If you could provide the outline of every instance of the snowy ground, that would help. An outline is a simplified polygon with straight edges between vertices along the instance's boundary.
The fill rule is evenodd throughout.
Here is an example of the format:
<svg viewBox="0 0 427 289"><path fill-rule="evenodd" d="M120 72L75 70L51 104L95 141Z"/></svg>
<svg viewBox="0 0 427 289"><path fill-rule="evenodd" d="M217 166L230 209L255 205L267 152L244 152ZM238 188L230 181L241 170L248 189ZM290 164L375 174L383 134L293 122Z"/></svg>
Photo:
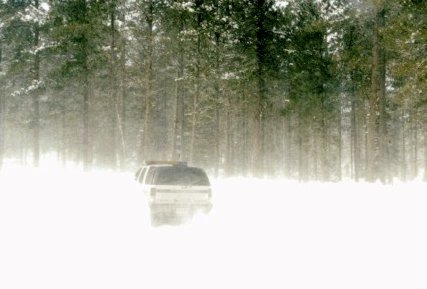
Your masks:
<svg viewBox="0 0 427 289"><path fill-rule="evenodd" d="M178 226L151 227L145 200L132 178L132 174L57 172L21 170L0 173L0 289L21 288L29 289L98 288L201 288L337 288L341 289L354 288L427 288L427 185L421 183L387 186L359 184L299 184L285 181L237 179L214 181L214 208L208 216L199 216L188 223Z"/></svg>

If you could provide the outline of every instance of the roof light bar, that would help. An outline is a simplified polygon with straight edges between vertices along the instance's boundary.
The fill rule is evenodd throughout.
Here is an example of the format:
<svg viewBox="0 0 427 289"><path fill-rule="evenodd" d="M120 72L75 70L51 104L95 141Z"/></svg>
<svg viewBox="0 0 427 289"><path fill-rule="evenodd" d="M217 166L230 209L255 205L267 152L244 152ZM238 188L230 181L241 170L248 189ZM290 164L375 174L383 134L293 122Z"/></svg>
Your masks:
<svg viewBox="0 0 427 289"><path fill-rule="evenodd" d="M150 160L144 162L145 165L163 165L161 164L176 165L187 166L187 162L185 161L171 161L173 160L168 161Z"/></svg>

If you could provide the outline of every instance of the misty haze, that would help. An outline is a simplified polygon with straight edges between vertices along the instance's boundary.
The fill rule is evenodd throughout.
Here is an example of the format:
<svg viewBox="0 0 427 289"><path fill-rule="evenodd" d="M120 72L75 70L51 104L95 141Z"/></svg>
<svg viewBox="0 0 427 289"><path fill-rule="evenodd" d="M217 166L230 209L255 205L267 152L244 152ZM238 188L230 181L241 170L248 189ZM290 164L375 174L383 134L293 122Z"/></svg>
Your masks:
<svg viewBox="0 0 427 289"><path fill-rule="evenodd" d="M70 0L0 0L0 288L298 288L427 288L427 60L427 2L420 0L300 0L186 0Z"/></svg>

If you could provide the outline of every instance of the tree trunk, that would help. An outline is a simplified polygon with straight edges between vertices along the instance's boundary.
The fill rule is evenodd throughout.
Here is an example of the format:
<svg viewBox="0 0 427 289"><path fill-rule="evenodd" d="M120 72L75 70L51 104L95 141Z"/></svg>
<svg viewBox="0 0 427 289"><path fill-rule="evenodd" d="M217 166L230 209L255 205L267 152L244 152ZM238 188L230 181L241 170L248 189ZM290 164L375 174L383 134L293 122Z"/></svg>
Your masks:
<svg viewBox="0 0 427 289"><path fill-rule="evenodd" d="M197 40L196 65L195 88L195 92L193 96L192 112L191 131L190 143L189 162L193 164L194 158L194 154L196 134L198 114L198 106L200 95L200 56L201 58L200 51L200 36L198 32Z"/></svg>
<svg viewBox="0 0 427 289"><path fill-rule="evenodd" d="M85 171L90 170L91 164L90 150L89 133L89 101L90 97L89 78L89 72L86 66L84 70L83 95L83 167Z"/></svg>
<svg viewBox="0 0 427 289"><path fill-rule="evenodd" d="M256 6L258 11L257 15L256 24L257 29L256 34L256 75L257 79L256 86L257 84L256 97L256 108L254 132L254 146L255 150L254 155L254 171L256 175L263 176L265 169L265 118L267 114L266 107L267 109L267 103L266 99L267 95L266 79L266 52L267 54L266 39L268 33L265 28L265 0L257 0Z"/></svg>
<svg viewBox="0 0 427 289"><path fill-rule="evenodd" d="M363 161L363 174L360 175L363 176L366 181L368 178L368 174L369 168L368 170L369 163L368 159L370 155L368 149L368 135L369 129L368 131L369 111L369 99L368 101L364 101L363 105L361 107L362 111L361 112L361 118L360 118L362 123L361 126L362 126L361 133L362 138L360 142L360 151L362 156L362 150L363 152L363 156L360 161Z"/></svg>
<svg viewBox="0 0 427 289"><path fill-rule="evenodd" d="M338 180L341 181L342 179L342 146L343 142L342 137L342 129L343 131L342 124L342 108L341 99L339 103L338 124L338 160L337 164L338 176Z"/></svg>
<svg viewBox="0 0 427 289"><path fill-rule="evenodd" d="M220 104L216 102L215 113L215 144L214 161L214 165L215 177L219 177L219 172L221 165L221 153L220 148L221 140L220 142L221 132L221 125L220 108ZM217 96L220 94L216 94Z"/></svg>
<svg viewBox="0 0 427 289"><path fill-rule="evenodd" d="M26 166L27 164L27 146L25 145L28 141L28 137L27 136L22 129L19 134L19 136L20 142L19 142L20 166Z"/></svg>
<svg viewBox="0 0 427 289"><path fill-rule="evenodd" d="M116 105L116 111L118 126L120 142L119 156L119 165L121 169L125 168L127 156L126 147L126 106L127 92L127 88L126 55L127 46L126 39L122 38L120 42L120 74L119 78L120 92L117 98ZM119 15L121 22L125 24L125 12L121 12Z"/></svg>
<svg viewBox="0 0 427 289"><path fill-rule="evenodd" d="M300 125L301 127L300 120L298 120L298 176L299 182L301 182L305 180L304 168L303 159L303 138L301 134Z"/></svg>
<svg viewBox="0 0 427 289"><path fill-rule="evenodd" d="M379 80L378 86L379 90L378 91L379 95L378 96L379 116L378 120L379 141L379 167L380 165L379 176L380 180L384 183L389 183L391 178L390 177L389 149L389 145L387 128L386 95L386 53L385 49L384 44L383 30L385 25L385 9L383 6L377 15L378 29L378 82Z"/></svg>
<svg viewBox="0 0 427 289"><path fill-rule="evenodd" d="M402 113L402 117L401 138L401 166L400 164L401 172L401 180L405 182L407 178L407 173L406 154L406 119L405 112L403 109Z"/></svg>
<svg viewBox="0 0 427 289"><path fill-rule="evenodd" d="M327 181L329 177L330 173L329 171L330 171L328 160L328 130L326 120L326 116L324 100L325 96L323 92L320 97L321 97L321 105L320 109L321 109L320 113L321 113L320 117L321 147L320 153L321 153L320 159L321 163L321 180L323 181Z"/></svg>
<svg viewBox="0 0 427 289"><path fill-rule="evenodd" d="M316 123L314 122L311 127L311 133L312 143L313 157L311 158L313 163L313 177L315 181L319 181L319 159L318 146L319 148L318 141L319 137L317 133ZM322 135L322 140L321 151L322 149L321 156L321 167L322 175L321 180L325 180L323 178L323 172L324 168L323 167L324 161L324 157L323 146L324 148L323 141L323 132Z"/></svg>
<svg viewBox="0 0 427 289"><path fill-rule="evenodd" d="M3 166L3 162L5 154L5 98L2 90L1 92L0 90L0 171L2 167Z"/></svg>
<svg viewBox="0 0 427 289"><path fill-rule="evenodd" d="M231 172L231 162L230 145L232 132L231 131L231 125L230 102L230 98L227 92L225 92L224 95L224 171L227 176L230 176ZM244 168L242 168L243 172Z"/></svg>
<svg viewBox="0 0 427 289"><path fill-rule="evenodd" d="M381 30L384 25L385 10L382 8L376 13L373 34L373 39L371 65L371 93L369 99L368 132L368 171L367 180L372 181L381 180L382 182L386 182L387 171L386 156L386 148L387 142L386 138L385 115L385 54L381 34Z"/></svg>
<svg viewBox="0 0 427 289"><path fill-rule="evenodd" d="M195 0L195 9L197 12L197 19L196 30L197 35L196 46L197 44L196 53L196 64L195 87L195 93L193 96L193 102L192 117L191 130L190 147L189 160L192 164L194 160L194 156L196 133L197 128L198 112L198 106L200 97L201 69L201 33L203 17L200 11L204 0Z"/></svg>
<svg viewBox="0 0 427 289"><path fill-rule="evenodd" d="M350 119L350 175L353 180L357 182L359 181L360 173L360 155L359 140L357 117L357 97L356 90L355 86L357 82L355 78L354 69L350 73L350 84L349 82L350 90L350 100L351 104ZM355 26L350 26L350 37L348 45L349 52L354 49L354 44L355 40L354 36Z"/></svg>
<svg viewBox="0 0 427 289"><path fill-rule="evenodd" d="M66 107L65 102L66 98L65 94L62 94L61 113L61 155L61 164L64 169L66 167L67 153L67 130L66 111Z"/></svg>
<svg viewBox="0 0 427 289"><path fill-rule="evenodd" d="M298 145L298 178L300 182L304 182L308 180L308 160L309 156L307 154L307 131L305 130L309 129L301 114L301 112L299 112L297 116L297 126L296 131L297 129Z"/></svg>
<svg viewBox="0 0 427 289"><path fill-rule="evenodd" d="M215 84L214 82L215 102L215 153L214 157L215 167L215 176L218 177L219 175L219 171L221 164L221 154L220 150L221 140L221 111L223 107L222 104L222 96L220 90L220 47L219 49L220 41L220 36L219 32L215 32Z"/></svg>
<svg viewBox="0 0 427 289"><path fill-rule="evenodd" d="M243 152L242 169L242 173L245 177L248 173L250 164L251 164L250 159L251 155L249 152L250 142L249 137L250 139L250 129L249 125L250 123L247 117L249 114L249 106L247 98L247 93L248 92L244 91L243 102L239 105L243 106L242 117L243 134L242 139L243 145L242 143ZM228 97L227 104L227 120L229 131L231 136L231 124L230 126L231 120L231 100L229 95Z"/></svg>
<svg viewBox="0 0 427 289"><path fill-rule="evenodd" d="M2 59L3 61L2 54L2 40L0 36L0 87L2 88L0 91L0 170L2 169L4 156L5 142L5 95L3 86L4 84L2 77Z"/></svg>
<svg viewBox="0 0 427 289"><path fill-rule="evenodd" d="M154 9L152 0L148 0L146 3L145 19L147 26L147 31L145 54L145 87L144 108L143 131L141 145L142 152L142 156L145 160L150 159L151 155L151 151L153 140L151 134L151 125L152 127L151 118L152 99L153 91L153 80L154 76L153 67L153 58L154 30Z"/></svg>
<svg viewBox="0 0 427 289"><path fill-rule="evenodd" d="M412 115L413 115L412 122L412 134L411 132L412 138L412 174L413 178L417 178L418 176L418 115L418 109L414 108Z"/></svg>
<svg viewBox="0 0 427 289"><path fill-rule="evenodd" d="M185 109L184 96L184 65L185 67L184 58L184 49L182 41L179 41L178 61L177 70L177 77L175 81L176 85L176 92L175 113L174 128L172 158L175 160L182 160L183 156L183 148L184 126ZM183 31L184 25L182 18L180 21L180 31Z"/></svg>
<svg viewBox="0 0 427 289"><path fill-rule="evenodd" d="M292 166L293 162L292 157L292 118L289 114L286 118L286 125L285 123L286 128L285 153L285 174L288 178L292 176Z"/></svg>
<svg viewBox="0 0 427 289"><path fill-rule="evenodd" d="M83 134L82 145L83 163L83 167L85 171L91 170L90 169L92 161L91 158L90 150L89 129L90 131L89 122L89 111L90 89L90 81L89 70L87 60L87 55L84 55L83 82L83 110L82 114L83 122Z"/></svg>
<svg viewBox="0 0 427 289"><path fill-rule="evenodd" d="M119 123L119 119L120 117L118 113L119 99L118 86L117 63L117 51L116 53L117 43L116 27L115 22L116 22L117 4L115 0L112 0L111 7L110 15L111 51L110 67L111 89L111 95L109 103L110 107L109 117L111 122L109 138L107 152L106 150L108 160L107 165L113 168L117 168L117 146L118 142L117 136L120 132Z"/></svg>
<svg viewBox="0 0 427 289"><path fill-rule="evenodd" d="M196 91L193 97L192 113L191 124L190 146L189 158L189 162L192 163L194 162L194 154L195 146L196 132L197 126L198 112L199 92L200 94L198 76L196 76L197 80L195 81L197 82L196 87Z"/></svg>
<svg viewBox="0 0 427 289"><path fill-rule="evenodd" d="M125 45L123 45L122 50L121 60L120 87L120 95L118 95L116 105L117 124L119 132L119 140L120 144L119 155L119 165L121 169L125 168L127 156L126 147L126 101L127 97L126 76L126 69L125 64L126 60L125 51Z"/></svg>
<svg viewBox="0 0 427 289"><path fill-rule="evenodd" d="M254 150L254 171L257 176L263 176L265 167L264 160L265 156L264 148L265 144L264 137L265 139L264 131L265 111L264 107L265 93L265 82L262 73L260 73L262 64L258 72L258 79L257 99L255 119L254 128Z"/></svg>
<svg viewBox="0 0 427 289"><path fill-rule="evenodd" d="M40 60L40 56L38 50L39 43L40 39L40 29L37 21L34 25L34 48L36 51L34 57L33 76L33 80L36 85L36 88L33 92L32 98L33 106L32 124L33 144L33 166L38 168L40 160L40 94ZM35 0L34 5L37 10L39 7L39 0Z"/></svg>
<svg viewBox="0 0 427 289"><path fill-rule="evenodd" d="M368 162L367 171L367 175L366 177L368 181L375 181L378 177L377 173L379 168L378 167L378 146L377 115L378 110L377 105L378 107L378 67L378 47L377 32L375 31L373 39L374 43L373 42L371 65L371 94L369 100L369 112L367 118L367 127L368 131L367 136L368 137L367 144L367 164Z"/></svg>
<svg viewBox="0 0 427 289"><path fill-rule="evenodd" d="M360 157L359 148L358 133L357 116L356 118L357 113L356 108L357 104L356 95L354 88L352 88L351 97L351 176L354 181L358 182L360 175ZM354 77L352 77L352 83L354 83Z"/></svg>
<svg viewBox="0 0 427 289"><path fill-rule="evenodd" d="M233 147L234 147L234 136L233 119L231 111L231 105L230 101L227 102L226 121L226 134L227 132L226 141L226 172L228 176L234 175L235 171L234 172L235 164L235 159Z"/></svg>
<svg viewBox="0 0 427 289"><path fill-rule="evenodd" d="M82 120L83 124L82 143L83 168L85 171L89 171L91 167L92 163L92 159L90 139L90 105L91 93L92 93L90 85L91 81L90 77L89 54L89 41L88 36L86 33L82 35L81 45L82 55L82 89L83 103ZM86 20L89 16L87 14L88 7L87 6L87 1L85 0L83 8L81 12L83 14L82 18Z"/></svg>
<svg viewBox="0 0 427 289"><path fill-rule="evenodd" d="M424 107L424 116L422 120L424 124L424 131L423 129L424 137L424 181L427 181L427 107Z"/></svg>

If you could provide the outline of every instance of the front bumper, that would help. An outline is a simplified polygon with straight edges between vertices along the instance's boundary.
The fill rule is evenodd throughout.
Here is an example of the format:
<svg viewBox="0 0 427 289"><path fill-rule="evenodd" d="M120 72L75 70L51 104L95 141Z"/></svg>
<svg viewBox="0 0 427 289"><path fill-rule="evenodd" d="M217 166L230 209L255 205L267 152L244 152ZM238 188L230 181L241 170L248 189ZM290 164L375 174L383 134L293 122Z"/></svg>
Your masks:
<svg viewBox="0 0 427 289"><path fill-rule="evenodd" d="M205 213L209 213L213 207L212 203L194 203L190 204L176 203L161 203L151 202L149 205L151 211L160 212L158 213L163 212L167 213L172 212L193 212L200 211Z"/></svg>

